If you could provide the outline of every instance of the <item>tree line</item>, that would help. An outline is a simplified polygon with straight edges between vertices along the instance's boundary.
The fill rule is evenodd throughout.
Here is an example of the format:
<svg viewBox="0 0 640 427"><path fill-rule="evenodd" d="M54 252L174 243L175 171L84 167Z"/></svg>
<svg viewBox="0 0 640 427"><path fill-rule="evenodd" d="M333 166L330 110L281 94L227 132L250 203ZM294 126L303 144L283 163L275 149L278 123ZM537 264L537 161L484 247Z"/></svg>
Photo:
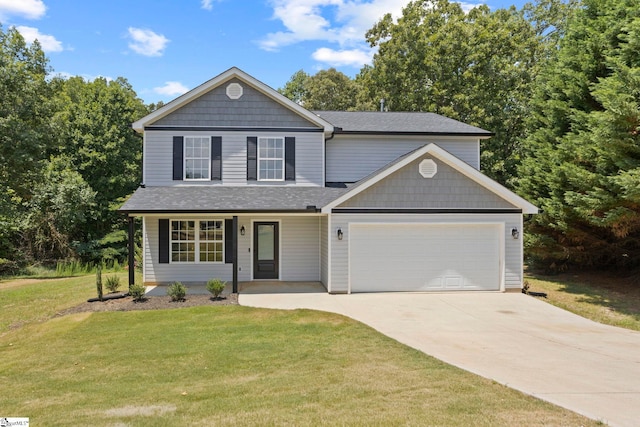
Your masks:
<svg viewBox="0 0 640 427"><path fill-rule="evenodd" d="M579 267L613 268L633 272L640 264L640 0L539 0L522 7L492 10L482 5L465 12L459 4L443 0L409 2L398 20L386 15L366 33L367 42L378 50L371 64L363 67L353 79L332 68L312 75L300 70L278 91L311 110L378 110L382 99L387 110L435 112L496 133L491 139L482 141L481 162L483 172L536 204L543 212L526 219L525 249L528 263L552 270ZM16 29L0 29L0 270L26 263L72 258L88 261L125 258L126 242L124 218L115 212L124 199L136 189L141 179L142 140L129 125L158 106L143 104L124 77L115 80L54 77L38 42L27 46Z"/></svg>
<svg viewBox="0 0 640 427"><path fill-rule="evenodd" d="M484 173L536 204L542 212L526 219L525 255L530 264L553 272L569 268L607 268L633 272L640 264L640 0L542 0L517 8L491 10L483 5L464 12L460 4L442 0L417 0L408 4L397 21L387 14L366 33L367 40L377 51L371 65L364 66L353 79L331 68L311 75L300 70L278 91L311 110L377 110L383 98L385 108L394 111L425 111L438 113L494 132L496 136L481 142L481 165Z"/></svg>

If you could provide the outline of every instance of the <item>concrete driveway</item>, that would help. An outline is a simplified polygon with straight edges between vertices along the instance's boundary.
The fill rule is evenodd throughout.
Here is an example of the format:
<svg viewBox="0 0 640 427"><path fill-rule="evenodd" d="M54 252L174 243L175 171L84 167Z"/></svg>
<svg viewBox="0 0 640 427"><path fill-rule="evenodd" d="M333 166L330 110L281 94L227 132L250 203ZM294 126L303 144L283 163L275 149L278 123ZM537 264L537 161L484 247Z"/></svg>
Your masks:
<svg viewBox="0 0 640 427"><path fill-rule="evenodd" d="M305 308L338 313L365 323L388 336L446 362L513 388L613 426L640 426L640 333L595 323L520 293L395 293L332 295L322 292L262 293L255 291L239 295L239 304L247 306L283 309Z"/></svg>

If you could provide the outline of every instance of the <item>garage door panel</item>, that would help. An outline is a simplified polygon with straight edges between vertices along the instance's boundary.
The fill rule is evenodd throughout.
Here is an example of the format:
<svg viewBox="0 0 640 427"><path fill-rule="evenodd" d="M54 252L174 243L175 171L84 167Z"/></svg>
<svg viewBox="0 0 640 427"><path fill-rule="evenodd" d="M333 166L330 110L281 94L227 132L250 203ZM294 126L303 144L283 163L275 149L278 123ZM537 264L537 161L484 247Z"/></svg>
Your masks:
<svg viewBox="0 0 640 427"><path fill-rule="evenodd" d="M355 224L351 226L349 239L350 251L350 280L352 292L398 291L479 290L499 290L499 228L495 225L437 225L415 224L400 225L396 224L373 225Z"/></svg>

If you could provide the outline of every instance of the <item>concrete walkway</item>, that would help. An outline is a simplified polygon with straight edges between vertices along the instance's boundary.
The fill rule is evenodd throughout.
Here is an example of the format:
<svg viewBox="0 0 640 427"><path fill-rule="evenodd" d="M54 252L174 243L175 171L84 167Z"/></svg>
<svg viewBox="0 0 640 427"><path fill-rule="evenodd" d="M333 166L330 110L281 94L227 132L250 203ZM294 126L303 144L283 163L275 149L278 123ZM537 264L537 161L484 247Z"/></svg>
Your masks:
<svg viewBox="0 0 640 427"><path fill-rule="evenodd" d="M247 306L282 309L308 308L342 314L367 324L386 335L446 362L513 388L613 426L640 426L640 333L595 323L528 296L518 293L400 293L329 295L321 287L314 293L307 287L305 292L239 294L239 304Z"/></svg>

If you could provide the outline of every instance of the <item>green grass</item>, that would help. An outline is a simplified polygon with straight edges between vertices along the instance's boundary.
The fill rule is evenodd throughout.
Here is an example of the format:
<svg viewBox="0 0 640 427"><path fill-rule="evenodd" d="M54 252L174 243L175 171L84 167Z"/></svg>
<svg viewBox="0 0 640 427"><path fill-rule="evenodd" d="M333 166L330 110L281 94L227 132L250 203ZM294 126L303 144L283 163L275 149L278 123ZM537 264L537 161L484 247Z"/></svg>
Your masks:
<svg viewBox="0 0 640 427"><path fill-rule="evenodd" d="M530 285L530 290L544 292L548 294L547 302L586 318L605 324L640 331L640 285L638 276L626 277L617 277L611 274L595 272L583 272L585 273L564 274L553 276L546 276L529 274L526 278Z"/></svg>
<svg viewBox="0 0 640 427"><path fill-rule="evenodd" d="M205 306L185 309L148 311L85 313L54 318L45 322L31 321L0 336L0 385L5 392L0 394L0 408L4 414L29 418L34 425L85 425L100 426L123 425L165 426L174 425L375 425L508 426L519 425L590 426L598 423L446 364L398 343L353 320L333 314L305 310L287 311L256 309L237 306ZM62 282L51 281L47 284L24 284L24 288L43 286L51 291ZM64 285L71 289L77 286L72 279ZM39 310L39 304L32 304L30 310ZM24 297L32 295L23 288Z"/></svg>
<svg viewBox="0 0 640 427"><path fill-rule="evenodd" d="M52 317L60 311L79 304L97 295L95 280L95 274L77 277L48 280L28 279L9 280L0 282L0 336L10 330L29 324L46 320ZM128 273L117 273L123 284L120 290L125 291L128 281Z"/></svg>

